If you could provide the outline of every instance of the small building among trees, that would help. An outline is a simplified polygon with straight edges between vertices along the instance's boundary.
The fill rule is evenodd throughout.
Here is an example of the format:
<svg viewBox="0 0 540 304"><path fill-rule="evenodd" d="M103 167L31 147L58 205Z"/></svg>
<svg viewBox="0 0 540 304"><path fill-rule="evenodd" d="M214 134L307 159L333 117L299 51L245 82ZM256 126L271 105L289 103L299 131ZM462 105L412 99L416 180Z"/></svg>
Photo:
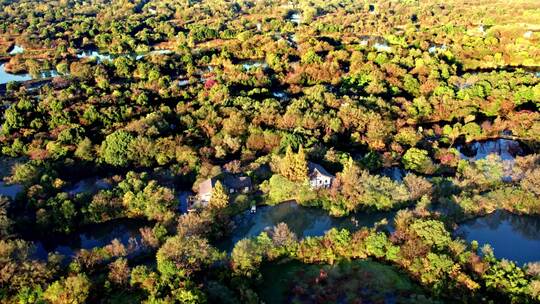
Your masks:
<svg viewBox="0 0 540 304"><path fill-rule="evenodd" d="M308 162L308 172L309 182L312 188L316 189L323 188L329 188L332 184L335 177L326 171L322 166L312 162Z"/></svg>
<svg viewBox="0 0 540 304"><path fill-rule="evenodd" d="M198 198L199 202L204 205L207 205L210 200L212 196L212 193L215 188L217 183L219 182L226 188L226 192L230 194L239 193L249 193L252 189L252 182L250 177L246 176L238 176L227 174L220 178L216 177L210 178L204 181L199 185Z"/></svg>
<svg viewBox="0 0 540 304"><path fill-rule="evenodd" d="M285 155L281 160L279 168L279 173L290 181L295 182L303 183L307 181L313 189L328 188L330 187L335 177L326 171L321 165L307 161L306 155L302 146L300 146L297 153L293 152L291 147L289 146L286 151Z"/></svg>

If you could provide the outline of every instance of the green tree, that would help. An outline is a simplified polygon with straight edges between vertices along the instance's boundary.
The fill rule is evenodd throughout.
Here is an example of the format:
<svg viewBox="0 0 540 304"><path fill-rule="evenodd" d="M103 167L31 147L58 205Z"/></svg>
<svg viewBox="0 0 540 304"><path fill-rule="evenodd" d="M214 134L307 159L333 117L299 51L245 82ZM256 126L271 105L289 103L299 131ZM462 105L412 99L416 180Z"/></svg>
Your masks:
<svg viewBox="0 0 540 304"><path fill-rule="evenodd" d="M4 116L4 123L2 124L2 128L3 132L8 133L12 131L12 130L16 130L24 126L24 118L23 114L18 111L16 107L10 107L5 111Z"/></svg>
<svg viewBox="0 0 540 304"><path fill-rule="evenodd" d="M127 165L128 161L128 149L130 144L133 139L133 136L127 132L122 130L119 130L107 136L101 145L100 154L106 163L116 166L123 166Z"/></svg>
<svg viewBox="0 0 540 304"><path fill-rule="evenodd" d="M57 63L56 68L57 72L63 75L67 75L69 71L69 67L67 63L66 62L62 62L58 64Z"/></svg>
<svg viewBox="0 0 540 304"><path fill-rule="evenodd" d="M402 162L406 169L416 171L422 173L433 173L435 169L433 163L428 154L428 151L421 149L415 148L411 148L403 155Z"/></svg>
<svg viewBox="0 0 540 304"><path fill-rule="evenodd" d="M87 276L83 274L79 274L77 275L68 277L64 279L61 279L51 284L46 290L44 294L44 298L48 301L53 304L80 304L85 303L89 295L90 291L91 283Z"/></svg>
<svg viewBox="0 0 540 304"><path fill-rule="evenodd" d="M176 236L168 239L158 251L156 255L157 261L157 268L162 275L166 278L183 277L189 276L195 272L201 271L205 267L207 267L218 261L223 256L215 248L210 245L206 239L194 236L184 237Z"/></svg>
<svg viewBox="0 0 540 304"><path fill-rule="evenodd" d="M81 159L88 161L90 161L94 159L94 155L93 157L94 152L92 143L90 139L86 137L81 141L79 142L75 151L75 156L79 157Z"/></svg>
<svg viewBox="0 0 540 304"><path fill-rule="evenodd" d="M2 269L0 277L0 288L2 291L2 298L7 293L15 293L19 292L25 288L32 288L36 285L45 285L46 282L51 279L54 274L55 270L54 264L48 265L45 262L32 259L31 257L34 252L35 248L31 243L21 240L0 240L0 269Z"/></svg>
<svg viewBox="0 0 540 304"><path fill-rule="evenodd" d="M301 58L301 62L304 64L318 64L322 63L322 59L321 58L314 50L311 49L304 53Z"/></svg>
<svg viewBox="0 0 540 304"><path fill-rule="evenodd" d="M258 270L259 266L262 262L263 258L263 253L259 247L255 240L249 239L242 239L236 243L231 255L233 269L236 273L244 275L250 277L254 275Z"/></svg>
<svg viewBox="0 0 540 304"><path fill-rule="evenodd" d="M127 208L128 214L132 216L144 216L151 220L167 221L174 217L173 209L179 204L176 199L172 190L166 187L161 186L154 180L149 180L147 174L137 174L133 172L128 172L126 179L118 185L124 192L122 199L124 204Z"/></svg>
<svg viewBox="0 0 540 304"><path fill-rule="evenodd" d="M12 231L12 227L13 221L8 217L8 213L9 201L7 198L0 195L0 237L1 239L5 239L9 237L11 235Z"/></svg>

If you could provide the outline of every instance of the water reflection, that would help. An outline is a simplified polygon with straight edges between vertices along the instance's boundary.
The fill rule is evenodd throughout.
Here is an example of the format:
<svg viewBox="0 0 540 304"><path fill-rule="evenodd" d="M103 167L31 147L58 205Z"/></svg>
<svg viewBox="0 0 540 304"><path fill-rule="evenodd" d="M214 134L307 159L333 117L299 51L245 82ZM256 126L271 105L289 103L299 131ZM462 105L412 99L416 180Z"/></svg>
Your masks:
<svg viewBox="0 0 540 304"><path fill-rule="evenodd" d="M514 160L516 156L523 155L523 150L520 145L518 141L505 139L494 139L496 140L477 141L465 146L458 146L458 150L461 154L461 158L474 161L486 158L490 154L495 154L499 156L503 161Z"/></svg>
<svg viewBox="0 0 540 304"><path fill-rule="evenodd" d="M384 43L376 42L373 46L377 51L382 52L390 52L392 51L392 47L387 44L386 42Z"/></svg>
<svg viewBox="0 0 540 304"><path fill-rule="evenodd" d="M112 60L113 58L113 56L109 54L102 54L98 51L92 50L90 51L84 51L81 53L77 54L77 58L81 59L84 58L96 58L97 61L100 62L107 60Z"/></svg>
<svg viewBox="0 0 540 304"><path fill-rule="evenodd" d="M501 163L503 171L503 181L508 182L513 180L513 174L516 156L523 156L524 152L518 141L505 139L494 139L496 140L479 141L463 146L458 146L458 150L461 158L471 161L476 161L487 158L490 155L496 155Z"/></svg>
<svg viewBox="0 0 540 304"><path fill-rule="evenodd" d="M404 177L406 176L406 171L398 167L394 166L395 167L383 168L381 171L381 175L384 176L388 177L394 181L397 182L402 182Z"/></svg>
<svg viewBox="0 0 540 304"><path fill-rule="evenodd" d="M272 95L281 101L288 101L290 99L288 94L286 92L282 91L274 91L273 90Z"/></svg>
<svg viewBox="0 0 540 304"><path fill-rule="evenodd" d="M72 258L82 249L90 250L94 248L105 246L109 244L115 239L119 240L125 247L131 246L136 249L141 246L141 235L139 229L144 227L144 223L134 220L123 219L121 220L115 220L104 223L96 224L86 227L79 232L64 236L58 235L45 238L35 242L36 248L35 254L37 258L46 259L49 253L56 252L65 256L65 257Z"/></svg>
<svg viewBox="0 0 540 304"><path fill-rule="evenodd" d="M57 71L55 70L50 70L44 71L39 74L37 78L28 73L18 74L14 74L6 72L5 68L5 64L1 64L0 67L0 84L6 84L10 82L21 82L28 81L34 79L46 78L55 77L59 75Z"/></svg>
<svg viewBox="0 0 540 304"><path fill-rule="evenodd" d="M11 198L12 200L16 198L17 195L23 191L24 187L21 185L16 184L14 185L8 185L3 181L0 180L0 196L5 196Z"/></svg>
<svg viewBox="0 0 540 304"><path fill-rule="evenodd" d="M293 23L297 25L299 25L301 22L301 18L302 20L301 14L296 12L296 13L291 14L289 18L287 19L289 20Z"/></svg>
<svg viewBox="0 0 540 304"><path fill-rule="evenodd" d="M4 64L0 64L0 84L5 84L7 83L17 81L15 82L26 81L30 80L33 78L28 74L12 74L5 71L5 62Z"/></svg>
<svg viewBox="0 0 540 304"><path fill-rule="evenodd" d="M179 202L178 209L181 213L185 213L188 211L189 207L189 200L190 198L193 194L193 192L189 191L180 191L177 197L177 198Z"/></svg>
<svg viewBox="0 0 540 304"><path fill-rule="evenodd" d="M262 232L271 228L282 222L286 223L293 232L300 238L311 236L320 236L332 228L344 228L353 231L357 230L364 226L371 227L377 222L386 219L391 223L396 212L359 213L339 218L331 217L327 212L319 208L309 208L300 206L293 202L288 202L273 206L269 206L259 207L254 215L248 210L234 218L235 227L230 238L219 247L230 250L233 248L235 243L242 239L257 236Z"/></svg>
<svg viewBox="0 0 540 304"><path fill-rule="evenodd" d="M170 54L174 52L170 50L155 50L145 53L141 53L137 54L133 53L127 54L110 54L105 52L101 52L97 50L85 50L75 56L80 59L87 58L95 58L97 62L110 61L120 57L131 57L135 59L135 60L139 60L147 56L165 54Z"/></svg>
<svg viewBox="0 0 540 304"><path fill-rule="evenodd" d="M268 67L268 64L262 60L244 60L246 61L241 61L240 63L244 69L245 70L249 71L249 70L257 68L263 68L263 69Z"/></svg>
<svg viewBox="0 0 540 304"><path fill-rule="evenodd" d="M20 193L24 190L24 186L17 184L7 184L3 179L11 173L13 165L14 165L15 161L14 159L2 158L0 161L0 196L4 196L13 199Z"/></svg>
<svg viewBox="0 0 540 304"><path fill-rule="evenodd" d="M71 186L67 187L64 191L68 192L69 194L74 195L82 193L95 193L100 190L109 189L113 186L105 179L94 177L90 177L92 178L87 178L79 181Z"/></svg>
<svg viewBox="0 0 540 304"><path fill-rule="evenodd" d="M182 79L178 81L178 86L183 87L188 86L190 82L188 79Z"/></svg>
<svg viewBox="0 0 540 304"><path fill-rule="evenodd" d="M465 238L469 242L475 240L479 242L480 246L487 244L491 245L497 258L505 258L516 262L521 265L530 262L540 261L540 218L538 217L516 215L503 211L497 211L492 214L463 223L456 232L458 236Z"/></svg>
<svg viewBox="0 0 540 304"><path fill-rule="evenodd" d="M443 51L447 50L447 47L444 43L443 45L434 44L429 47L428 52L431 54L433 54L439 51Z"/></svg>

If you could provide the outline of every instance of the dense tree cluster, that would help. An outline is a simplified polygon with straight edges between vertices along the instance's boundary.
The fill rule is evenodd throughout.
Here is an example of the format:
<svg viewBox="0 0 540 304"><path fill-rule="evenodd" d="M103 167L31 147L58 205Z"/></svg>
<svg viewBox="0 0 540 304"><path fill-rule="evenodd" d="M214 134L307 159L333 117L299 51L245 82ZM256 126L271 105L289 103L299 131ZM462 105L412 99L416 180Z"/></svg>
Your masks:
<svg viewBox="0 0 540 304"><path fill-rule="evenodd" d="M540 215L540 158L538 154L540 130L540 34L540 3L525 0L427 1L282 0L254 1L193 0L185 1L22 0L0 2L0 68L7 73L21 73L31 81L0 83L0 303L260 303L264 268L293 260L312 270L310 264L340 265L355 260L370 260L391 277L394 269L410 278L406 293L414 303L492 302L529 303L540 301L540 278L537 263L522 267L496 257L491 250L457 239L451 229L462 221L502 209L517 214ZM332 229L323 236L302 238L282 223L253 238L239 240L228 255L220 245L234 231L234 216L256 205L275 205L287 201L322 209L336 217L357 213L399 210L391 233L379 225L354 231ZM87 246L79 236L76 250L67 254L64 246L48 246L48 241L67 238L128 219L138 223L135 233ZM323 266L319 274L302 282L286 297L302 303L307 292L330 302L338 302L321 286L352 277L354 271ZM216 178L208 205L193 204L188 190L196 190L207 178ZM321 165L335 178L329 187L311 187L309 164ZM226 186L224 177L249 177L253 188L235 193Z"/></svg>

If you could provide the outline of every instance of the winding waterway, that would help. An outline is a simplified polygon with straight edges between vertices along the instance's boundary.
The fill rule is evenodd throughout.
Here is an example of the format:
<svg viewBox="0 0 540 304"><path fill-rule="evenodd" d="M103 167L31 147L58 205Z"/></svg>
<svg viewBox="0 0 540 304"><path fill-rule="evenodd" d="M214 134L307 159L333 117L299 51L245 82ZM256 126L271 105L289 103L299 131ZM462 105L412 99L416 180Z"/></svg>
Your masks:
<svg viewBox="0 0 540 304"><path fill-rule="evenodd" d="M301 206L291 201L274 206L261 206L253 213L247 210L233 218L234 226L230 236L218 244L218 248L230 252L236 243L242 239L256 236L283 222L300 238L312 236L320 236L332 228L345 229L355 231L363 227L372 227L378 222L385 219L388 223L387 228L391 231L395 212L358 213L339 218L332 217L325 211L319 208L310 208ZM516 215L502 211L497 211L489 215L461 223L455 233L469 242L476 240L481 245L489 244L493 249L496 257L512 260L521 265L530 262L540 261L540 218L536 217ZM110 244L112 240L117 239L126 246L139 246L141 239L139 229L143 224L136 221L122 220L89 226L68 236L54 236L36 242L37 257L44 258L51 252L57 252L71 258L82 249L90 249ZM498 139L474 143L459 148L463 158L473 161L485 158L489 154L499 155L503 161L513 161L515 156L523 153L518 142L505 139ZM64 189L72 195L84 192L96 192L101 189L108 189L111 185L104 180L96 177L82 180ZM21 185L7 185L0 180L0 194L13 199L24 189ZM187 198L193 193L181 190L178 194L180 212L187 212ZM400 168L391 168L382 173L400 181L404 173ZM9 174L11 161L2 160L2 176Z"/></svg>
<svg viewBox="0 0 540 304"><path fill-rule="evenodd" d="M35 255L37 258L45 260L49 253L58 253L71 260L81 249L90 250L94 248L106 246L116 239L126 247L131 247L132 252L142 248L141 235L139 229L145 226L140 220L120 219L98 224L94 224L86 227L75 233L66 236L60 235L55 235L35 242L36 250Z"/></svg>
<svg viewBox="0 0 540 304"><path fill-rule="evenodd" d="M6 84L10 82L21 82L28 81L34 79L46 78L55 77L59 75L57 71L56 70L52 70L44 71L40 73L39 77L35 78L30 73L14 74L5 71L5 63L1 63L3 64L0 64L0 84Z"/></svg>

